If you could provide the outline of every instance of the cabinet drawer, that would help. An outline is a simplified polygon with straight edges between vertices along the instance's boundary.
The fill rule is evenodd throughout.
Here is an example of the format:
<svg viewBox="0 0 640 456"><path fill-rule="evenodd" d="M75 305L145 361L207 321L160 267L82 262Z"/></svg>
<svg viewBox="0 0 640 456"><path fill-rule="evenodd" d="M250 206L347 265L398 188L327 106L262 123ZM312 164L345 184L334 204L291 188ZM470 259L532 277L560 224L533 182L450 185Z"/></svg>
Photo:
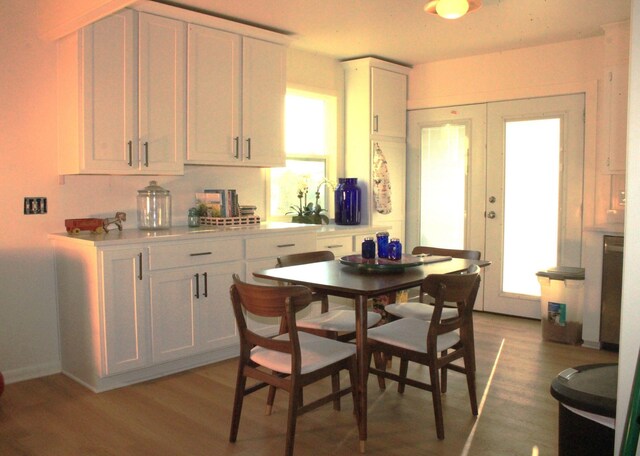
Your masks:
<svg viewBox="0 0 640 456"><path fill-rule="evenodd" d="M338 237L328 237L318 238L316 242L316 246L317 250L329 250L333 252L336 257L351 254L354 252L353 240L353 236L340 236Z"/></svg>
<svg viewBox="0 0 640 456"><path fill-rule="evenodd" d="M202 240L195 242L166 243L161 245L153 245L149 247L149 266L150 270L154 270L198 265L236 260L241 260L243 256L242 239L225 239L223 240Z"/></svg>
<svg viewBox="0 0 640 456"><path fill-rule="evenodd" d="M264 237L254 237L246 239L246 255L247 259L271 257L275 258L287 254L311 251L315 250L315 234L306 234L283 235Z"/></svg>

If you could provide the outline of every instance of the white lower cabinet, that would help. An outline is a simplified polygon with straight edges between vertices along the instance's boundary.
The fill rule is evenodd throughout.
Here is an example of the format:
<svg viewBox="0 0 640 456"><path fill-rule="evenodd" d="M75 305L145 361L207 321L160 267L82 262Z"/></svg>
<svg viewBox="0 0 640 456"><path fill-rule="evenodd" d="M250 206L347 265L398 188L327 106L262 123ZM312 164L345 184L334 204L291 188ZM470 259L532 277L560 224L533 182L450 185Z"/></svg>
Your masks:
<svg viewBox="0 0 640 456"><path fill-rule="evenodd" d="M233 345L238 343L236 325L228 293L233 273L242 274L242 262L206 265L152 272L150 276L150 299L152 358L153 362L163 362L206 351Z"/></svg>
<svg viewBox="0 0 640 456"><path fill-rule="evenodd" d="M243 245L240 237L222 240L203 240L195 242L173 242L149 246L150 287L151 342L153 362L163 362L215 349L237 344L237 336L236 325L228 293L233 273L242 274Z"/></svg>
<svg viewBox="0 0 640 456"><path fill-rule="evenodd" d="M238 342L237 329L229 294L233 274L254 283L253 271L275 267L278 256L321 249L326 241L334 248L337 257L350 252L357 236L376 229L363 226L352 232L323 233L322 239L316 237L316 232L312 226L305 228L263 228L253 232L232 231L221 235L160 233L150 238L144 231L126 230L112 237L111 233L103 235L82 234L75 236L64 234L49 235L55 249L62 372L97 392L112 389L237 356ZM248 325L262 334L276 334L279 324L277 320L261 320L249 318ZM301 316L319 313L319 308L310 306ZM277 285L271 281L262 283Z"/></svg>
<svg viewBox="0 0 640 456"><path fill-rule="evenodd" d="M275 235L246 238L245 242L246 258L246 277L249 282L265 285L276 285L274 281L258 280L253 277L253 272L263 269L275 268L279 256L290 254L314 251L316 242L314 234L299 234L297 235ZM247 320L247 324L249 328L264 335L271 335L276 334L279 327L279 321L274 318L260 318L253 316L249 316ZM306 313L301 313L300 317L306 315Z"/></svg>
<svg viewBox="0 0 640 456"><path fill-rule="evenodd" d="M103 300L98 307L101 311L101 332L104 336L101 349L103 363L100 370L104 375L112 375L143 367L148 365L146 328L147 324L146 311L147 282L143 272L143 263L144 253L142 248L131 248L119 250L101 250L98 255L102 271L101 277L102 281L101 292Z"/></svg>

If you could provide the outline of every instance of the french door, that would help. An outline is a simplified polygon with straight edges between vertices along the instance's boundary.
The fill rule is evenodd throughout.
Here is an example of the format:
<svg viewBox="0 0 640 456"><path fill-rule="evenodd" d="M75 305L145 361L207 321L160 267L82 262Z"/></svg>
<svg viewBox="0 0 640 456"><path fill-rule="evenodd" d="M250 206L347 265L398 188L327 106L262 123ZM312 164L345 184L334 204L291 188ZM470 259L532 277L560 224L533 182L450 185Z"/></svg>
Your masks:
<svg viewBox="0 0 640 456"><path fill-rule="evenodd" d="M479 250L493 264L484 270L483 288L475 307L487 311L540 319L539 295L540 291L535 272L557 265L580 266L581 249L584 100L582 95L568 95L413 111L409 111L407 174L408 201L407 214L407 246L428 245Z"/></svg>

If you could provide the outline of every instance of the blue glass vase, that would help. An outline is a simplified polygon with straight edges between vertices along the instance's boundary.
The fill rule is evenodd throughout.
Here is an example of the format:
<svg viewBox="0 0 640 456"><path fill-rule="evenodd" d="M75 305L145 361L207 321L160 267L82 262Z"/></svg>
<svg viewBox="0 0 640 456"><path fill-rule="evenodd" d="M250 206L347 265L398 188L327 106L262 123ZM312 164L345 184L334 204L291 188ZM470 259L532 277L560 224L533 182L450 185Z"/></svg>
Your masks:
<svg viewBox="0 0 640 456"><path fill-rule="evenodd" d="M357 184L357 178L339 178L339 182L335 190L335 223L338 225L359 225L361 220L361 190Z"/></svg>

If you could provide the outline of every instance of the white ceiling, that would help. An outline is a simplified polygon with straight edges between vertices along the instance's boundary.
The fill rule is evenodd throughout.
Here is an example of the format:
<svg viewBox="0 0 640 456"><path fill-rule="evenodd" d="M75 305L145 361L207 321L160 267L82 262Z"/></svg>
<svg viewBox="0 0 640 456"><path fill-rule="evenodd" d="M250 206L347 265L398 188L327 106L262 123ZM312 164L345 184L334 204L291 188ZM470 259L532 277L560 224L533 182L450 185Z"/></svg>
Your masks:
<svg viewBox="0 0 640 456"><path fill-rule="evenodd" d="M189 7L216 15L288 33L294 38L290 46L327 55L340 60L365 56L373 56L413 65L421 63L532 46L594 36L602 34L601 25L626 20L630 17L630 0L483 0L483 6L478 10L454 21L447 20L424 13L423 7L427 0L189 0L167 1L163 3Z"/></svg>

